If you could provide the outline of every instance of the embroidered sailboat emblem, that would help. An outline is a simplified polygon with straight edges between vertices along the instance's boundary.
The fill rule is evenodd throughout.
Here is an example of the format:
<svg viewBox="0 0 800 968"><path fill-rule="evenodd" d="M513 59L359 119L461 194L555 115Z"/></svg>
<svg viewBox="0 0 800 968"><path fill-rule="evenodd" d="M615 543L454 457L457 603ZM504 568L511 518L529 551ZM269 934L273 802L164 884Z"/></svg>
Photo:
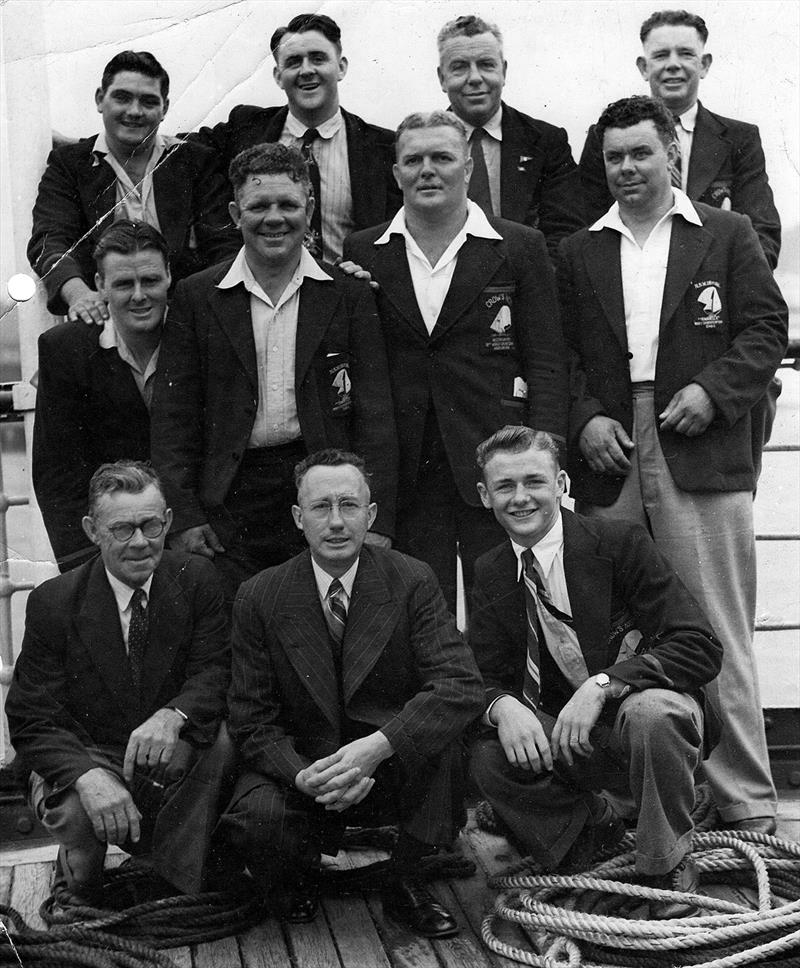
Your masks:
<svg viewBox="0 0 800 968"><path fill-rule="evenodd" d="M338 371L333 381L333 386L336 387L340 396L344 396L348 394L351 388L351 381L348 375L347 370L343 368Z"/></svg>
<svg viewBox="0 0 800 968"><path fill-rule="evenodd" d="M718 315L722 307L721 300L716 286L709 286L699 295L698 300L708 315Z"/></svg>
<svg viewBox="0 0 800 968"><path fill-rule="evenodd" d="M504 304L500 309L491 325L491 330L498 334L503 334L508 330L511 325L511 315L510 308Z"/></svg>

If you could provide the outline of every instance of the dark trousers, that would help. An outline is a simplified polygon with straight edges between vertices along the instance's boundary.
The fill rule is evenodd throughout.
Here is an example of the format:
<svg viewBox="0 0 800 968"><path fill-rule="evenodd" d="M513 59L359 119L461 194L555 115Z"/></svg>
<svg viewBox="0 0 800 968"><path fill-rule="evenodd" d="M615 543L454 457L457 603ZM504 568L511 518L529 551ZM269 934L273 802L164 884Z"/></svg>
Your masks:
<svg viewBox="0 0 800 968"><path fill-rule="evenodd" d="M295 465L307 455L302 440L278 446L246 450L241 464L222 507L208 510L209 522L226 550L215 557L214 562L222 579L226 600L232 602L241 583L265 568L280 564L297 554L306 546L302 534L294 523L290 507L297 502L293 474Z"/></svg>
<svg viewBox="0 0 800 968"><path fill-rule="evenodd" d="M406 773L396 756L385 761L375 773L375 785L363 801L341 813L327 812L311 798L284 783L254 772L246 773L238 780L231 802L218 822L217 839L231 845L256 879L267 889L315 866L322 853L335 854L339 848L345 826L373 826L389 822L399 822L401 833L422 844L441 846L450 845L466 820L463 804L463 747L459 741L412 775Z"/></svg>

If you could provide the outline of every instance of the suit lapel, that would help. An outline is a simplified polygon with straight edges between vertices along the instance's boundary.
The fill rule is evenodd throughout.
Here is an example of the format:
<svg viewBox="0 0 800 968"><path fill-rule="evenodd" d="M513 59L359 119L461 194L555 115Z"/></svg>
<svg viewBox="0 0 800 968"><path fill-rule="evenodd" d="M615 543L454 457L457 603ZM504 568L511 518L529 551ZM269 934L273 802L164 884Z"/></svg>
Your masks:
<svg viewBox="0 0 800 968"><path fill-rule="evenodd" d="M530 176L530 166L534 164L533 150L538 154L538 149L534 148L531 139L538 137L532 129L528 134L528 142L523 142L520 136L520 131L515 122L513 110L503 103L502 123L501 164L501 217L514 221L523 222L529 206L534 183Z"/></svg>
<svg viewBox="0 0 800 968"><path fill-rule="evenodd" d="M176 630L191 628L191 623L188 614L188 608L183 591L166 565L162 563L156 570L153 576L148 604L148 643L143 670L142 697L153 697L159 693L161 685L171 668L182 639L176 634Z"/></svg>
<svg viewBox="0 0 800 968"><path fill-rule="evenodd" d="M300 288L295 355L295 385L300 385L323 338L337 309L341 296L335 283L306 278Z"/></svg>
<svg viewBox="0 0 800 968"><path fill-rule="evenodd" d="M153 172L153 186L156 209L161 230L169 245L170 251L180 252L183 247L187 216L187 190L189 179L183 170L184 166L182 158L176 153L180 151L180 145L176 144L167 149L162 155Z"/></svg>
<svg viewBox="0 0 800 968"><path fill-rule="evenodd" d="M667 326L681 302L711 243L712 237L704 228L692 224L678 216L673 218L667 269L662 300L660 323L660 332Z"/></svg>
<svg viewBox="0 0 800 968"><path fill-rule="evenodd" d="M481 292L488 284L503 261L502 248L503 242L468 236L458 255L455 270L446 297L431 335L432 340L437 338L449 330L455 323L475 302Z"/></svg>
<svg viewBox="0 0 800 968"><path fill-rule="evenodd" d="M96 387L98 398L106 398L114 409L122 414L137 415L137 420L147 416L146 407L135 381L130 367L120 357L116 349L104 349L97 345L92 354L92 365L97 377Z"/></svg>
<svg viewBox="0 0 800 968"><path fill-rule="evenodd" d="M284 106L275 112L265 125L263 131L263 142L278 142L282 134L288 115L288 106Z"/></svg>
<svg viewBox="0 0 800 968"><path fill-rule="evenodd" d="M373 158L368 157L369 146L354 117L342 109L342 115L345 126L351 189L353 222L355 226L368 226L380 222L384 217L384 190L382 185L376 183L376 174L381 170Z"/></svg>
<svg viewBox="0 0 800 968"><path fill-rule="evenodd" d="M399 234L394 234L388 243L374 246L374 276L380 283L381 291L413 331L427 343L429 336L417 303L405 249L404 238Z"/></svg>
<svg viewBox="0 0 800 968"><path fill-rule="evenodd" d="M577 636L590 674L606 665L606 644L610 623L612 580L612 566L609 559L598 554L595 540L583 527L579 520L567 511L562 511L564 530L564 563L565 577Z"/></svg>
<svg viewBox="0 0 800 968"><path fill-rule="evenodd" d="M114 218L116 203L116 176L110 165L102 158L94 165L95 156L90 148L94 141L90 141L88 155L86 161L85 182L82 188L82 193L87 205L87 216L90 226L90 231L96 238L111 224Z"/></svg>
<svg viewBox="0 0 800 968"><path fill-rule="evenodd" d="M697 113L689 164L689 173L687 185L687 194L693 199L700 199L706 192L723 165L731 150L731 144L725 137L725 127L700 104Z"/></svg>
<svg viewBox="0 0 800 968"><path fill-rule="evenodd" d="M620 259L620 242L618 232L604 228L601 232L588 232L584 253L586 268L596 295L611 327L624 351L627 351L627 339Z"/></svg>
<svg viewBox="0 0 800 968"><path fill-rule="evenodd" d="M363 547L361 553L348 614L343 649L344 703L348 703L375 664L388 642L397 623L399 605L367 547Z"/></svg>
<svg viewBox="0 0 800 968"><path fill-rule="evenodd" d="M215 315L219 326L228 338L249 380L254 391L258 392L257 362L253 336L249 294L243 285L238 285L230 289L220 289L214 286L210 289L208 297L209 306ZM224 272L219 278L223 278Z"/></svg>

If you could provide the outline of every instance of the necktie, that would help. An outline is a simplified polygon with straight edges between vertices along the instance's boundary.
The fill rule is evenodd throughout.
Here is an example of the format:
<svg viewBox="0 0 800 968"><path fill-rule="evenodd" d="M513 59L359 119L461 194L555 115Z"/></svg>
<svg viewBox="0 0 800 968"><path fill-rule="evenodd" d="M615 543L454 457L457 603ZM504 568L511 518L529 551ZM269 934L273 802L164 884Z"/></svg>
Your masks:
<svg viewBox="0 0 800 968"><path fill-rule="evenodd" d="M473 167L468 186L468 197L481 207L485 214L489 216L493 215L488 173L483 147L483 140L486 134L483 127L475 128L470 138L470 152L473 163Z"/></svg>
<svg viewBox="0 0 800 968"><path fill-rule="evenodd" d="M345 630L347 614L345 603L345 592L339 579L334 579L331 583L324 601L325 607L325 615L331 637L337 647L340 656Z"/></svg>
<svg viewBox="0 0 800 968"><path fill-rule="evenodd" d="M676 128L676 134L675 143L677 147L677 156L674 162L669 162L669 168L672 187L682 189L682 170L681 147L680 139L677 132L681 125L680 116L675 116L674 120Z"/></svg>
<svg viewBox="0 0 800 968"><path fill-rule="evenodd" d="M128 636L128 662L135 693L138 699L141 694L141 687L143 663L148 634L148 619L145 604L146 597L143 589L137 588L131 596L131 615Z"/></svg>
<svg viewBox="0 0 800 968"><path fill-rule="evenodd" d="M308 128L303 136L301 150L307 165L315 199L314 210L311 217L310 232L311 240L307 247L310 253L315 257L321 259L323 255L322 220L321 181L319 167L311 145L320 137L316 128Z"/></svg>
<svg viewBox="0 0 800 968"><path fill-rule="evenodd" d="M536 571L532 549L525 549L521 556L525 589L525 600L527 620L527 648L526 667L523 679L523 698L535 711L539 703L541 688L540 665L540 644L543 637L538 615L537 600Z"/></svg>

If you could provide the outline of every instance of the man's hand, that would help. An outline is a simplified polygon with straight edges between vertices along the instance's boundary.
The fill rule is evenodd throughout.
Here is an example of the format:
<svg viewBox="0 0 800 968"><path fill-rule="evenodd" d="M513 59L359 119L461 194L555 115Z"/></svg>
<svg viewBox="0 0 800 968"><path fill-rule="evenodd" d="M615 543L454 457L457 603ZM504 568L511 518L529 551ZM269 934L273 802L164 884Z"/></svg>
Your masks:
<svg viewBox="0 0 800 968"><path fill-rule="evenodd" d="M130 735L124 757L123 772L126 782L130 783L133 777L135 767L155 769L160 768L162 772L171 759L178 741L181 728L186 720L174 709L161 708L133 731Z"/></svg>
<svg viewBox="0 0 800 968"><path fill-rule="evenodd" d="M75 782L75 788L83 808L91 821L96 836L100 841L113 844L122 844L129 838L134 843L139 841L141 816L128 790L114 774L100 767L96 767L81 775Z"/></svg>
<svg viewBox="0 0 800 968"><path fill-rule="evenodd" d="M297 789L332 811L340 812L363 799L374 785L373 775L378 766L394 752L383 732L377 731L367 736L356 740L342 747L333 754L317 761L298 773L295 779Z"/></svg>
<svg viewBox="0 0 800 968"><path fill-rule="evenodd" d="M573 766L573 755L588 756L594 751L589 739L591 731L598 719L606 699L606 691L591 677L580 686L562 709L558 717L551 736L551 745L553 757L560 758L569 765Z"/></svg>
<svg viewBox="0 0 800 968"><path fill-rule="evenodd" d="M661 430L671 430L690 437L699 435L705 431L715 415L715 406L705 389L696 383L690 383L675 394L659 417Z"/></svg>
<svg viewBox="0 0 800 968"><path fill-rule="evenodd" d="M68 308L68 320L73 321L80 319L88 325L103 325L105 320L109 317L108 307L99 293L91 289L79 277L73 277L65 282L60 289L60 295L67 304Z"/></svg>
<svg viewBox="0 0 800 968"><path fill-rule="evenodd" d="M371 546L390 550L392 546L392 540L389 536L374 532L368 531L365 536L364 543Z"/></svg>
<svg viewBox="0 0 800 968"><path fill-rule="evenodd" d="M356 278L368 281L371 287L375 290L379 289L379 284L373 280L370 273L359 265L349 260L339 260L336 264L338 268L348 275L352 275Z"/></svg>
<svg viewBox="0 0 800 968"><path fill-rule="evenodd" d="M627 454L634 448L634 444L620 423L612 418L602 415L596 415L587 422L582 431L579 440L580 451L592 470L598 473L609 473L621 476L627 475L631 467Z"/></svg>
<svg viewBox="0 0 800 968"><path fill-rule="evenodd" d="M497 725L498 739L510 764L525 770L531 770L536 774L552 769L552 758L550 746L545 731L534 711L511 695L500 696L491 709L490 718Z"/></svg>
<svg viewBox="0 0 800 968"><path fill-rule="evenodd" d="M198 554L213 559L217 553L224 553L225 550L210 524L203 524L170 534L170 548L181 552Z"/></svg>

